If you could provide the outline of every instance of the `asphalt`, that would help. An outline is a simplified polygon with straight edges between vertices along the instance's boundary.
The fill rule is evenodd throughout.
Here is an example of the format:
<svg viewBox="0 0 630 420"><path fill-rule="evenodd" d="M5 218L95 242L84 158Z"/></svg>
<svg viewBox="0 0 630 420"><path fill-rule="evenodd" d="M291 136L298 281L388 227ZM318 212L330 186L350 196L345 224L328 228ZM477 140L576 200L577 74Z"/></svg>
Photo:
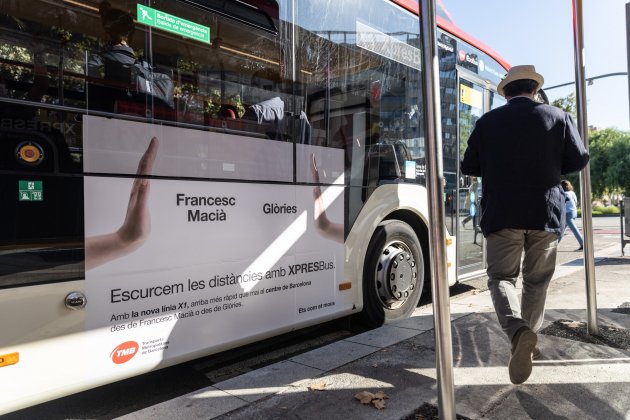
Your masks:
<svg viewBox="0 0 630 420"><path fill-rule="evenodd" d="M510 384L507 368L510 352L509 343L497 323L488 291L479 289L450 299L452 338L455 411L459 418L479 419L630 419L630 257L621 257L619 244L595 251L595 266L597 317L600 334L616 335L617 340L596 340L583 322L587 321L585 274L580 253L564 253L549 288L545 321L538 343L543 355L541 360L535 361L532 374L523 385ZM411 318L345 339L121 417L125 419L341 419L430 419L437 409L436 355L432 305L417 308ZM364 394L367 404L362 404L355 396L364 391L374 394Z"/></svg>

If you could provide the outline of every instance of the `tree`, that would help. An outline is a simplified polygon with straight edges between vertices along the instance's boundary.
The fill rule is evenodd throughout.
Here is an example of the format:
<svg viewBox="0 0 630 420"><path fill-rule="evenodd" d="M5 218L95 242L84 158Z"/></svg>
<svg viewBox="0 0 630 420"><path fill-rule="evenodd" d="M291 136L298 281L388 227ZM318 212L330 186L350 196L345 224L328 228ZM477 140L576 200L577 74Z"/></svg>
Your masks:
<svg viewBox="0 0 630 420"><path fill-rule="evenodd" d="M563 110L571 115L576 119L576 102L575 93L572 93L565 97L557 99L551 102L551 105L559 108Z"/></svg>
<svg viewBox="0 0 630 420"><path fill-rule="evenodd" d="M601 196L608 193L630 193L630 133L613 128L607 128L607 129L592 131L589 136L590 168L592 192L594 196Z"/></svg>
<svg viewBox="0 0 630 420"><path fill-rule="evenodd" d="M626 132L613 128L609 128L601 130L590 130L589 135L590 173L592 196L597 197L613 193L623 193L630 194L630 132ZM554 100L551 104L569 113L575 118L576 114L576 95L572 93L565 97ZM579 184L579 174L573 174L566 177L576 188Z"/></svg>

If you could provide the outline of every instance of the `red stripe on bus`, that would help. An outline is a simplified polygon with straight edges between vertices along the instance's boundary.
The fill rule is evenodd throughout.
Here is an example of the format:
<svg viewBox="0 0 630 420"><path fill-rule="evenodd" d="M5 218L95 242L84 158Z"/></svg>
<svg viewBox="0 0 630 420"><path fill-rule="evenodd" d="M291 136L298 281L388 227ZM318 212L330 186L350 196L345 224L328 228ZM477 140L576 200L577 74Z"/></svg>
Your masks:
<svg viewBox="0 0 630 420"><path fill-rule="evenodd" d="M507 72L512 66L495 51L482 42L469 35L458 27L453 22L436 15L436 23L438 27L479 49L497 61L501 65L502 65ZM415 0L391 0L395 3L417 15L419 14L419 3Z"/></svg>

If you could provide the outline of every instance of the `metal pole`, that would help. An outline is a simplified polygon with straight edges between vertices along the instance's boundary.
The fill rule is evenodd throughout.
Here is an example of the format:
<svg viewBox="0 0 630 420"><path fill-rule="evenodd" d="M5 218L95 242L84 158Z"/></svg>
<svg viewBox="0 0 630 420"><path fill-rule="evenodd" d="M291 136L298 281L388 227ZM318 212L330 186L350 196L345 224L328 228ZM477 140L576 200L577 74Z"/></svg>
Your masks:
<svg viewBox="0 0 630 420"><path fill-rule="evenodd" d="M448 276L446 254L445 220L443 198L443 187L441 125L439 94L439 75L436 43L435 0L424 0L419 2L421 6L419 23L422 37L423 90L426 94L422 108L424 109L424 126L427 172L427 186L428 194L431 273L434 314L439 418L449 420L456 419L454 389L452 343L451 335Z"/></svg>
<svg viewBox="0 0 630 420"><path fill-rule="evenodd" d="M626 38L627 58L628 82L629 90L628 94L630 99L630 3L626 3L626 11L625 15L626 21Z"/></svg>
<svg viewBox="0 0 630 420"><path fill-rule="evenodd" d="M628 76L628 72L615 72L613 73L609 73L593 77L587 78L584 80L590 85L595 80L609 77L618 76ZM557 85L551 86L549 87L545 86L544 91L547 91L561 87L567 86L575 84L574 80L573 82L569 82Z"/></svg>
<svg viewBox="0 0 630 420"><path fill-rule="evenodd" d="M587 325L589 334L599 334L597 314L596 291L594 261L594 254L592 229L591 189L590 170L590 163L580 172L584 249L584 262L586 282L587 308ZM578 129L582 137L586 150L589 150L586 104L585 77L583 34L583 27L582 0L572 0L574 41L577 116L578 122Z"/></svg>
<svg viewBox="0 0 630 420"><path fill-rule="evenodd" d="M623 219L625 211L623 207L623 200L619 198L619 207L621 210L619 213L619 232L621 232L621 254L622 258L624 256L623 249L626 244L626 243L623 238Z"/></svg>

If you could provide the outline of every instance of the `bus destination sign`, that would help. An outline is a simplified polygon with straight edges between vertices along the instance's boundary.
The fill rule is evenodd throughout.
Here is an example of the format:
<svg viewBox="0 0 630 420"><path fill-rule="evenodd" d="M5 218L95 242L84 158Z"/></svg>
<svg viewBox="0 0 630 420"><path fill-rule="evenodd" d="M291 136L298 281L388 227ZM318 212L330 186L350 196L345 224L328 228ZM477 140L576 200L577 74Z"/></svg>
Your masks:
<svg viewBox="0 0 630 420"><path fill-rule="evenodd" d="M152 8L137 3L137 22L179 35L210 44L210 28Z"/></svg>
<svg viewBox="0 0 630 420"><path fill-rule="evenodd" d="M35 181L19 180L19 195L18 197L19 201L43 201L43 185L42 181Z"/></svg>

